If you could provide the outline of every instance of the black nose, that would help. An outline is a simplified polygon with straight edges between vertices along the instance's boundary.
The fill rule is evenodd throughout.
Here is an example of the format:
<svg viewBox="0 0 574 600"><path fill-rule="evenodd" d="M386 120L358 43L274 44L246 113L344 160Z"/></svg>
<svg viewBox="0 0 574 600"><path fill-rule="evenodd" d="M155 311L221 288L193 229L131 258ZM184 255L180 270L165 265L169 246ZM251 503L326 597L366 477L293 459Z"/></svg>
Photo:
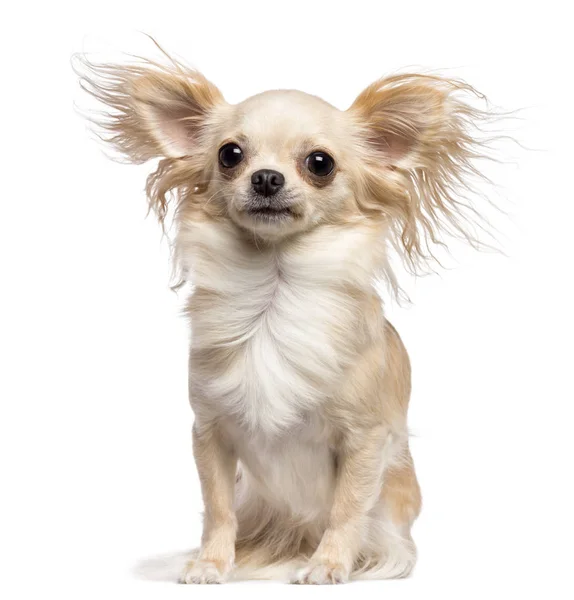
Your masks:
<svg viewBox="0 0 574 600"><path fill-rule="evenodd" d="M265 197L274 195L282 188L285 182L285 178L280 172L269 169L262 169L253 173L251 180L254 190Z"/></svg>

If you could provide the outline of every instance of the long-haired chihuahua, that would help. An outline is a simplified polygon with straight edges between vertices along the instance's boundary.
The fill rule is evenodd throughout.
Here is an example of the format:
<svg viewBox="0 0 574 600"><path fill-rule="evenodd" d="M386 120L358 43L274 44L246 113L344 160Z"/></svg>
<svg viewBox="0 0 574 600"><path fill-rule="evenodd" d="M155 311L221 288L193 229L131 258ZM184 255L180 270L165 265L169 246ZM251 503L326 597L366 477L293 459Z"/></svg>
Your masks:
<svg viewBox="0 0 574 600"><path fill-rule="evenodd" d="M348 110L341 111L318 97L291 90L267 91L234 105L227 103L216 86L198 72L169 57L165 64L141 59L124 65L95 64L80 56L82 86L107 107L95 119L103 138L132 163L160 160L147 182L147 199L163 224L171 200L174 205L174 261L182 280L193 283L187 306L193 332L189 358L189 397L194 413L193 448L205 506L202 543L179 577L183 583L219 583L231 578L279 578L297 583L328 584L363 578L407 577L415 565L416 553L410 530L421 509L421 496L408 444L407 413L411 384L410 361L398 333L385 317L377 283L384 280L399 290L391 266L393 254L414 270L432 258L432 248L447 232L474 241L468 226L474 210L464 201L482 149L477 127L489 115L475 106L476 91L461 81L430 75L402 74L378 80L362 91Z"/></svg>

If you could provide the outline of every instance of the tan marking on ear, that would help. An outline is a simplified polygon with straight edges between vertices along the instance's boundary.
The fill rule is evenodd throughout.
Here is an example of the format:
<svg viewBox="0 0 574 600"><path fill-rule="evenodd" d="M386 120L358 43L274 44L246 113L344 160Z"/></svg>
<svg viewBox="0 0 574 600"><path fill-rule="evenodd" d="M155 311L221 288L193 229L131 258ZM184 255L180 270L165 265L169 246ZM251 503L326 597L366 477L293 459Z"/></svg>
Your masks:
<svg viewBox="0 0 574 600"><path fill-rule="evenodd" d="M214 107L225 104L220 91L200 73L170 58L170 63L166 65L147 60L134 64L93 64L84 56L78 56L76 66L82 87L107 107L107 112L91 119L102 132L102 138L113 146L132 162L140 163L156 157L178 158L192 153L198 144L202 126L208 118L210 112Z"/></svg>
<svg viewBox="0 0 574 600"><path fill-rule="evenodd" d="M366 137L372 146L383 153L389 164L393 164L415 149L422 137L430 133L435 121L440 119L444 110L444 103L448 92L434 87L424 80L424 76L404 75L377 81L365 89L357 98L349 110L361 116L366 126Z"/></svg>
<svg viewBox="0 0 574 600"><path fill-rule="evenodd" d="M476 107L475 100L485 101L484 96L462 81L427 75L405 74L378 80L363 91L347 111L357 126L357 146L360 153L361 176L359 180L362 187L358 194L358 201L362 211L369 216L384 214L391 226L391 242L408 268L415 273L425 272L434 260L433 251L445 235L463 239L476 248L491 248L475 232L483 231L487 241L493 239L487 220L474 205L474 200L484 200L474 188L479 173L475 161L488 157L488 145L494 138L486 139L482 128L488 127L496 115Z"/></svg>

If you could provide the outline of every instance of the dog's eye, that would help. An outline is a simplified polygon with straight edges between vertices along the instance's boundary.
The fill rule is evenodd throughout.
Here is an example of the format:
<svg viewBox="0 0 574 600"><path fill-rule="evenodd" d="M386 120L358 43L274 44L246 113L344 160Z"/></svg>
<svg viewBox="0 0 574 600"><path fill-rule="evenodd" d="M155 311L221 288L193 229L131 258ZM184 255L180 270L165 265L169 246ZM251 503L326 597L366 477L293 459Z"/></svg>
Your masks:
<svg viewBox="0 0 574 600"><path fill-rule="evenodd" d="M237 144L233 143L228 143L221 147L219 154L219 161L221 165L225 168L232 168L238 165L243 159L243 153L241 149Z"/></svg>
<svg viewBox="0 0 574 600"><path fill-rule="evenodd" d="M333 170L335 164L334 160L331 156L324 152L317 151L310 154L306 160L306 165L310 172L317 176L322 177L329 175Z"/></svg>

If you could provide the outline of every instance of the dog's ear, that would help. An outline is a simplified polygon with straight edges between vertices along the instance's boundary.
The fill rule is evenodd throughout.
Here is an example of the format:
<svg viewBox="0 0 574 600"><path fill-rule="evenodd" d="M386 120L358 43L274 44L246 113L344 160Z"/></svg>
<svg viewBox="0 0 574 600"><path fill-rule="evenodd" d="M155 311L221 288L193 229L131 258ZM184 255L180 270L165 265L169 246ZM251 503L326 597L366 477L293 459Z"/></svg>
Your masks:
<svg viewBox="0 0 574 600"><path fill-rule="evenodd" d="M468 89L464 84L436 77L417 75L399 75L376 81L365 89L357 98L349 110L358 116L364 127L364 132L371 147L380 153L380 158L384 164L393 166L416 167L423 166L438 152L446 151L449 143L458 143L461 132L457 122L457 111L460 107L450 102L450 98L457 87Z"/></svg>
<svg viewBox="0 0 574 600"><path fill-rule="evenodd" d="M398 75L376 81L360 94L348 111L357 124L363 169L364 189L360 200L364 209L383 215L388 219L394 232L393 243L409 267L415 271L432 257L432 245L440 242L443 233L462 237L475 246L479 244L474 234L478 213L467 200L477 172L474 159L485 158L482 128L493 117L474 105L473 100L485 98L464 82L439 77L420 75Z"/></svg>
<svg viewBox="0 0 574 600"><path fill-rule="evenodd" d="M82 87L106 106L107 111L101 115L91 119L103 132L102 137L132 162L140 163L156 157L177 158L194 154L201 136L202 129L213 108L224 102L221 94L217 88L198 72L176 63L168 67L149 62L139 65L97 65L90 62L84 57L78 57L76 64Z"/></svg>

